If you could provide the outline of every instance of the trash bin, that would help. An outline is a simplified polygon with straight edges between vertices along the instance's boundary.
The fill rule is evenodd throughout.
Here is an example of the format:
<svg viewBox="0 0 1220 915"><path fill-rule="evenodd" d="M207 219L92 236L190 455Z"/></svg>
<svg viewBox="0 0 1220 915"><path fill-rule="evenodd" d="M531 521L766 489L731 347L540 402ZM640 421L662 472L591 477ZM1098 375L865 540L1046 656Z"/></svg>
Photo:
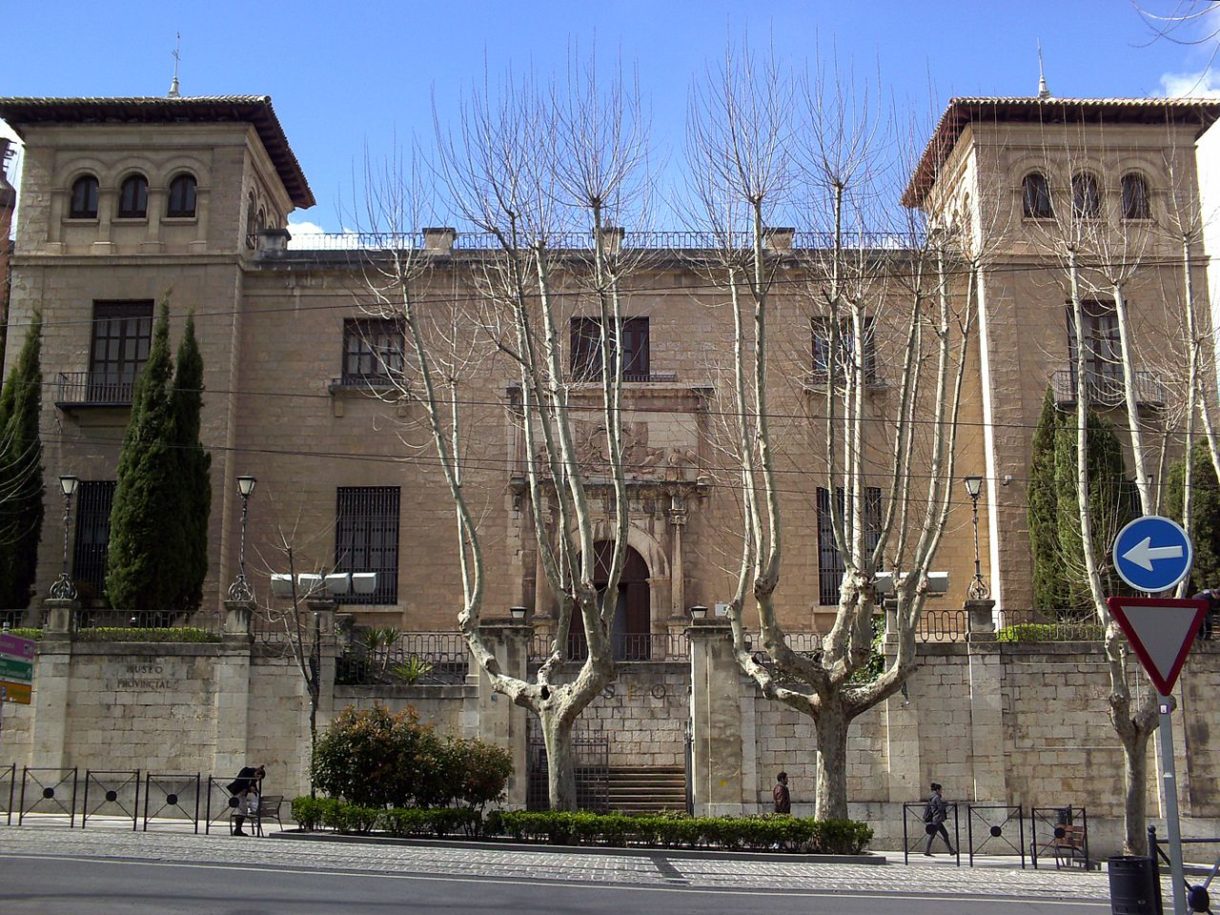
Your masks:
<svg viewBox="0 0 1220 915"><path fill-rule="evenodd" d="M1135 856L1115 856L1108 859L1108 869L1112 911L1112 915L1162 915L1162 911L1159 877L1152 858Z"/></svg>

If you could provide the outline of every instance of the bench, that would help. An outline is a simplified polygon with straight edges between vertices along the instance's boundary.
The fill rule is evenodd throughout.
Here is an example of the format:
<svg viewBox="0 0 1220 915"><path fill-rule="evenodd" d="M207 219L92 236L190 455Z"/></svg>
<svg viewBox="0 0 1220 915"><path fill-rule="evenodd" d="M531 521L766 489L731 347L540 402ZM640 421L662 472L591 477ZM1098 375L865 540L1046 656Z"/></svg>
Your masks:
<svg viewBox="0 0 1220 915"><path fill-rule="evenodd" d="M1057 868L1079 866L1087 870L1095 867L1088 857L1086 827L1078 824L1060 824L1055 827L1055 831L1050 843L1055 859ZM1096 866L1100 867L1099 861Z"/></svg>
<svg viewBox="0 0 1220 915"><path fill-rule="evenodd" d="M234 819L240 815L250 822L251 834L262 837L264 834L262 824L264 819L274 819L281 830L284 828L282 823L281 812L284 796L280 795L262 795L259 800L258 811L254 814L239 814L236 809L232 810L229 815L231 833L234 829Z"/></svg>

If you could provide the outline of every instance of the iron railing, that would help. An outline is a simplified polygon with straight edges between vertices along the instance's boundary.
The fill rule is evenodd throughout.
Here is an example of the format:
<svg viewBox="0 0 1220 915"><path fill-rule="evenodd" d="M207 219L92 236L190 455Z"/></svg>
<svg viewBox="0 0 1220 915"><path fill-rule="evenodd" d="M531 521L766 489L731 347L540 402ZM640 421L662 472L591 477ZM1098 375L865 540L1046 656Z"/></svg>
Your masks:
<svg viewBox="0 0 1220 915"><path fill-rule="evenodd" d="M608 247L616 243L624 250L691 251L749 248L754 243L751 232L665 231L624 232L618 241L607 240ZM288 244L294 252L321 251L367 251L424 250L426 246L423 232L342 232L298 234ZM907 233L879 232L849 232L842 235L841 244L848 249L884 250L901 250L919 246L922 242L918 236ZM594 236L591 232L572 231L549 234L546 239L546 248L553 251L588 251L593 249ZM458 232L451 246L458 251L496 251L502 248L499 238L491 232ZM792 250L828 250L834 247L834 233L819 231L801 231L790 234ZM782 234L777 233L767 244L774 249L789 247ZM518 247L523 250L535 246L532 240L522 240ZM255 248L256 239L249 244Z"/></svg>
<svg viewBox="0 0 1220 915"><path fill-rule="evenodd" d="M135 378L117 378L112 375L83 372L58 373L57 405L72 406L131 406L135 383Z"/></svg>
<svg viewBox="0 0 1220 915"><path fill-rule="evenodd" d="M402 634L392 645L371 648L358 644L351 645L336 662L336 681L344 685L390 684L411 685L430 685L463 683L469 672L469 658L465 638L457 632L420 632Z"/></svg>
<svg viewBox="0 0 1220 915"><path fill-rule="evenodd" d="M684 633L617 633L611 636L614 659L620 661L681 661L689 658L689 644ZM536 636L530 641L529 662L536 664L544 662L552 652L553 637ZM569 634L566 656L568 660L580 662L588 658L588 643L583 633Z"/></svg>
<svg viewBox="0 0 1220 915"><path fill-rule="evenodd" d="M1125 386L1121 371L1117 365L1113 371L1088 371L1085 377L1087 394L1090 402L1102 406L1117 406L1125 402ZM1163 407L1166 401L1165 387L1158 373L1140 370L1134 372L1135 400L1140 407ZM1076 403L1078 387L1075 370L1061 370L1053 373L1052 385L1056 402L1061 407Z"/></svg>
<svg viewBox="0 0 1220 915"><path fill-rule="evenodd" d="M609 810L609 737L577 737L572 739L572 750L576 788L576 802L578 809L604 813ZM546 749L541 737L531 734L527 749L527 810L545 810L549 808L548 774L549 770Z"/></svg>

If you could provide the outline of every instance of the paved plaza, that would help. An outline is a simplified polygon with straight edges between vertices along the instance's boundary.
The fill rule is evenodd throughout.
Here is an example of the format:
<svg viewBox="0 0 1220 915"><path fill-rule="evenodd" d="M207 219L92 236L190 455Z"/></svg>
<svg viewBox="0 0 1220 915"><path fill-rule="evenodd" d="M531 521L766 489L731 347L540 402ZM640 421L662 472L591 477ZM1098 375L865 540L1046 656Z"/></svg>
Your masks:
<svg viewBox="0 0 1220 915"><path fill-rule="evenodd" d="M162 829L146 832L91 822L87 829L28 823L24 826L0 827L0 873L19 874L22 860L63 859L251 867L295 872L444 877L459 880L531 881L559 884L749 892L814 892L849 896L953 898L956 902L994 900L1035 900L1063 911L1100 911L1108 907L1108 883L1105 873L1029 868L1021 871L1018 858L976 858L976 867L956 867L952 858L912 856L910 865L903 865L901 852L887 854L886 865L826 863L790 858L653 849L630 852L431 842L372 842L346 838L236 837Z"/></svg>

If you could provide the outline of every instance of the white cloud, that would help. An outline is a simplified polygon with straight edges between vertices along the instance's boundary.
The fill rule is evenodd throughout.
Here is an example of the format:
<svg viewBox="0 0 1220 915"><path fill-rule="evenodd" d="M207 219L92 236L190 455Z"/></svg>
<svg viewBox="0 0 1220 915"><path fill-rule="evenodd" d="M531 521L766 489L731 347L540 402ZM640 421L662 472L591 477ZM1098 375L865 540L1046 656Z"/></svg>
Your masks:
<svg viewBox="0 0 1220 915"><path fill-rule="evenodd" d="M1160 80L1163 92L1166 97L1220 98L1220 73L1212 66L1202 71L1194 73L1172 73L1162 75Z"/></svg>

